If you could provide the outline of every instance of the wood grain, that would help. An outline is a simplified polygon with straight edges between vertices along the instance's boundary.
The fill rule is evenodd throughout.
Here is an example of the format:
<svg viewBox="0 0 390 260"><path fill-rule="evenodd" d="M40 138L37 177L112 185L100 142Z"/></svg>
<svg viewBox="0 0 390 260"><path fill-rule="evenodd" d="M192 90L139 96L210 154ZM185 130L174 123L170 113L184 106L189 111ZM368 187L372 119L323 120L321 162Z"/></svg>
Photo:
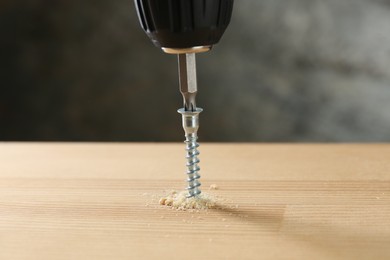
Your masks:
<svg viewBox="0 0 390 260"><path fill-rule="evenodd" d="M183 144L121 144L1 143L0 151L0 259L284 259L390 259L390 145L377 144L351 145L305 145L223 144L205 144L200 147L203 190L217 195L226 207L222 209L197 212L177 211L158 205L158 198L170 189L181 189L184 185ZM207 190L211 184L218 184L219 190Z"/></svg>

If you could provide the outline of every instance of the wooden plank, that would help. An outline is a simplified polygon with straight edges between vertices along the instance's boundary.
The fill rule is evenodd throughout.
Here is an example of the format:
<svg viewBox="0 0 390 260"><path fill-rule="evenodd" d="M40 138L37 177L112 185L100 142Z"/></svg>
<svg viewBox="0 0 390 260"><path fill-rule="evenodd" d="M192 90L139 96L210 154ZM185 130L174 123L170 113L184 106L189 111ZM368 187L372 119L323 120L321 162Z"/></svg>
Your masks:
<svg viewBox="0 0 390 260"><path fill-rule="evenodd" d="M198 212L178 211L158 205L158 198L171 189L180 190L184 185L183 144L106 144L80 143L76 144L54 143L1 143L0 151L0 259L253 259L390 259L390 145L372 144L353 145L341 144L337 145L235 144L205 144L200 146L203 190L218 196L226 208ZM211 184L218 184L219 190L207 190Z"/></svg>

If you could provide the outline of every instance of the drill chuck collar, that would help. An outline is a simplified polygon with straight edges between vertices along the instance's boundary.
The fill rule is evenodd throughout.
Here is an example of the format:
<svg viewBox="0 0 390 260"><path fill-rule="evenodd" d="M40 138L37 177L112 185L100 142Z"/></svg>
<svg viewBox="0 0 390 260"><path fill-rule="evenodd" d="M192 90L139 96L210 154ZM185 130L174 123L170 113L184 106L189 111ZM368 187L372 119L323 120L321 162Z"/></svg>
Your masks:
<svg viewBox="0 0 390 260"><path fill-rule="evenodd" d="M234 0L134 0L139 20L143 29L155 45L161 48L167 53L175 54L204 52L210 49L212 45L218 43L230 21L233 7Z"/></svg>

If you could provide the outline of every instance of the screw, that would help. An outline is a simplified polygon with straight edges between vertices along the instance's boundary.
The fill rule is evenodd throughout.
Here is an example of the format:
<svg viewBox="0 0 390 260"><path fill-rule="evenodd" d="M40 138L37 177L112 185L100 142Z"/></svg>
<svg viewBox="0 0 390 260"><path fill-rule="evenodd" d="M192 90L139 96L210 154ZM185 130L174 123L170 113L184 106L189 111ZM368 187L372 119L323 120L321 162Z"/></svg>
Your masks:
<svg viewBox="0 0 390 260"><path fill-rule="evenodd" d="M197 133L199 126L199 114L203 110L200 108L196 108L195 111L185 111L185 108L177 110L182 116L182 124L185 134L186 153L187 167L187 172L188 177L187 179L188 185L186 189L188 190L188 198L195 196L201 193L199 187L201 184L199 181L200 176L199 173L200 167L199 169L198 163L200 162L198 158L199 152L197 149L200 145L196 142L198 138Z"/></svg>

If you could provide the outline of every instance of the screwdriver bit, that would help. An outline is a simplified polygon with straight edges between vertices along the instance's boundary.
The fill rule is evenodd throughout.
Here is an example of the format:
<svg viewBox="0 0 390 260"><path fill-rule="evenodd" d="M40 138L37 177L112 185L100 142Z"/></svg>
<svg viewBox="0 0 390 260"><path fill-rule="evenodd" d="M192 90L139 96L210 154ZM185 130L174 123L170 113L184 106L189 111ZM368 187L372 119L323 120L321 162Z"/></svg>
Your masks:
<svg viewBox="0 0 390 260"><path fill-rule="evenodd" d="M195 100L197 92L196 64L195 53L187 53L185 54L178 54L179 75L180 91L183 97L184 111L196 111L196 100Z"/></svg>

